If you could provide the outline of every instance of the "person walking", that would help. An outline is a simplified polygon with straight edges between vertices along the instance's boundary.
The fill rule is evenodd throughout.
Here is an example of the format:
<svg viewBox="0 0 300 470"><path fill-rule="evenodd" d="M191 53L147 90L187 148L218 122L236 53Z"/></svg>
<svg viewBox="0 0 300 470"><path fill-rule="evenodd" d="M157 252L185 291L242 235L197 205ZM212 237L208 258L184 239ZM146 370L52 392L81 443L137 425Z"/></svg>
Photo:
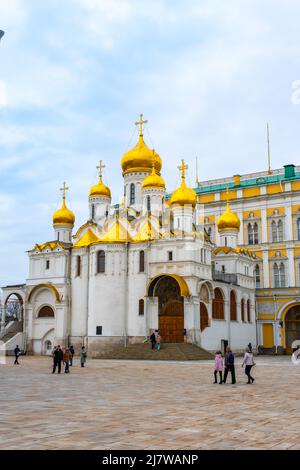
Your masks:
<svg viewBox="0 0 300 470"><path fill-rule="evenodd" d="M156 349L159 350L160 350L161 346L161 338L160 331L158 331L156 338Z"/></svg>
<svg viewBox="0 0 300 470"><path fill-rule="evenodd" d="M14 365L19 365L18 359L21 353L21 351L18 345L17 345L15 349L14 348L14 352L15 358Z"/></svg>
<svg viewBox="0 0 300 470"><path fill-rule="evenodd" d="M75 352L75 350L72 344L69 349L70 355L70 366L73 366L73 359Z"/></svg>
<svg viewBox="0 0 300 470"><path fill-rule="evenodd" d="M53 353L53 369L52 373L54 374L56 371L56 366L58 369L58 374L62 373L61 372L61 364L63 360L63 352L60 346L59 344Z"/></svg>
<svg viewBox="0 0 300 470"><path fill-rule="evenodd" d="M86 361L87 354L84 346L82 346L80 354L80 359L81 367L84 367L84 365Z"/></svg>
<svg viewBox="0 0 300 470"><path fill-rule="evenodd" d="M219 384L221 384L223 383L222 379L223 367L223 359L221 351L217 351L215 355L214 377L215 379L214 384L218 383L217 378L218 372L219 374L219 380L220 378Z"/></svg>
<svg viewBox="0 0 300 470"><path fill-rule="evenodd" d="M249 346L248 348L246 348L242 365L242 368L245 364L245 374L247 375L248 379L247 385L253 383L255 379L251 376L251 370L252 368L255 364L253 359L253 355L252 351L249 350Z"/></svg>
<svg viewBox="0 0 300 470"><path fill-rule="evenodd" d="M223 383L226 383L228 372L230 371L231 374L232 384L235 384L236 382L235 371L234 360L234 356L229 346L228 345L226 349L225 360L225 365L224 378Z"/></svg>
<svg viewBox="0 0 300 470"><path fill-rule="evenodd" d="M249 342L248 347L249 352L252 353L253 351L252 350L252 346L251 342Z"/></svg>
<svg viewBox="0 0 300 470"><path fill-rule="evenodd" d="M67 348L66 348L64 353L63 356L63 361L65 365L65 373L69 373L70 372L69 369L70 362L71 356L70 350Z"/></svg>
<svg viewBox="0 0 300 470"><path fill-rule="evenodd" d="M156 340L156 336L154 331L150 336L150 340L152 347L151 349L153 350L155 348Z"/></svg>

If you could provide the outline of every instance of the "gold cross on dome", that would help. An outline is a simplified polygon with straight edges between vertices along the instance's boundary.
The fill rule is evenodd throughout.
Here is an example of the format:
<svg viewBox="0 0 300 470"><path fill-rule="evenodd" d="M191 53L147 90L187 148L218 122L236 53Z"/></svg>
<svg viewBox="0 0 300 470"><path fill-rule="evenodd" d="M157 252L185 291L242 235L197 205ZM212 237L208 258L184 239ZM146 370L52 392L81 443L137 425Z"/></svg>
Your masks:
<svg viewBox="0 0 300 470"><path fill-rule="evenodd" d="M143 120L143 114L140 114L140 120L136 122L135 123L136 127L138 124L140 127L140 134L138 135L143 136L143 124L149 123L148 122L148 120Z"/></svg>
<svg viewBox="0 0 300 470"><path fill-rule="evenodd" d="M181 162L182 162L180 166L176 167L181 171L181 176L183 180L185 177L185 172L188 168L188 167L187 163L186 165L184 159L182 159Z"/></svg>
<svg viewBox="0 0 300 470"><path fill-rule="evenodd" d="M60 192L61 190L63 194L63 199L67 198L66 197L66 193L69 188L67 186L65 181L63 184L63 186L64 187L60 188Z"/></svg>
<svg viewBox="0 0 300 470"><path fill-rule="evenodd" d="M99 170L99 176L102 182L103 170L105 167L106 169L106 165L104 165L102 160L100 160L99 166L95 167Z"/></svg>

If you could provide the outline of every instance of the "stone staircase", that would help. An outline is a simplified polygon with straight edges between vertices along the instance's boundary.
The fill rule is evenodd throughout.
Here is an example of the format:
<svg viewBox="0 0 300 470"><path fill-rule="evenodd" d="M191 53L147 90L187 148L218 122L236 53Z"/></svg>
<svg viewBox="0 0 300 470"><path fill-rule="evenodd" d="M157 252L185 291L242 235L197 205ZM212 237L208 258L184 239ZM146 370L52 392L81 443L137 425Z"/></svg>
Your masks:
<svg viewBox="0 0 300 470"><path fill-rule="evenodd" d="M155 360L178 361L201 360L211 360L215 357L211 353L193 344L185 343L163 343L160 350L153 349L152 351L150 342L143 344L133 344L114 350L114 351L97 355L98 358L105 359L143 360Z"/></svg>

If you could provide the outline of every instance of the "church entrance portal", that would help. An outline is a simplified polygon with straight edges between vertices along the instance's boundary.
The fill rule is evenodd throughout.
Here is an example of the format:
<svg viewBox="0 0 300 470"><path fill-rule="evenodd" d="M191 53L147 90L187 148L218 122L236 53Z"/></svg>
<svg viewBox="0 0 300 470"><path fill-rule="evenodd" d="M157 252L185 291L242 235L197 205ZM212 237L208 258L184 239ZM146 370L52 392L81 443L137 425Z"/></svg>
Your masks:
<svg viewBox="0 0 300 470"><path fill-rule="evenodd" d="M300 305L298 305L293 307L286 313L285 318L285 333L286 349L288 353L292 353L293 352L292 347L292 343L296 340L300 340Z"/></svg>
<svg viewBox="0 0 300 470"><path fill-rule="evenodd" d="M159 326L162 342L169 343L177 343L184 342L184 303L183 298L180 293L180 287L175 279L169 276L164 276L158 280L154 290L154 296L158 298L158 304Z"/></svg>

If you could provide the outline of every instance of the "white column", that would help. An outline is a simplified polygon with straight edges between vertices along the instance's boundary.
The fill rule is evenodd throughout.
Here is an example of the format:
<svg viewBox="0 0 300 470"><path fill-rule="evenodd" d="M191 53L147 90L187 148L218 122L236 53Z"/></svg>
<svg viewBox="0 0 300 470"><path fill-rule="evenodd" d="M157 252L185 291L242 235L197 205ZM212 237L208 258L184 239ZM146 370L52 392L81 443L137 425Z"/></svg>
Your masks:
<svg viewBox="0 0 300 470"><path fill-rule="evenodd" d="M263 277L264 275L263 282L263 287L266 288L270 287L269 270L268 253L267 251L263 251Z"/></svg>
<svg viewBox="0 0 300 470"><path fill-rule="evenodd" d="M288 282L287 286L290 287L294 287L296 286L295 273L294 256L292 247L291 247L287 249L288 263L288 276L287 278Z"/></svg>
<svg viewBox="0 0 300 470"><path fill-rule="evenodd" d="M292 215L292 210L291 203L288 203L290 204L286 206L285 211L286 214L284 228L285 240L289 241L293 240L293 236Z"/></svg>
<svg viewBox="0 0 300 470"><path fill-rule="evenodd" d="M266 208L262 208L261 211L261 228L262 238L261 242L263 243L267 243L268 239L267 228L267 213Z"/></svg>

